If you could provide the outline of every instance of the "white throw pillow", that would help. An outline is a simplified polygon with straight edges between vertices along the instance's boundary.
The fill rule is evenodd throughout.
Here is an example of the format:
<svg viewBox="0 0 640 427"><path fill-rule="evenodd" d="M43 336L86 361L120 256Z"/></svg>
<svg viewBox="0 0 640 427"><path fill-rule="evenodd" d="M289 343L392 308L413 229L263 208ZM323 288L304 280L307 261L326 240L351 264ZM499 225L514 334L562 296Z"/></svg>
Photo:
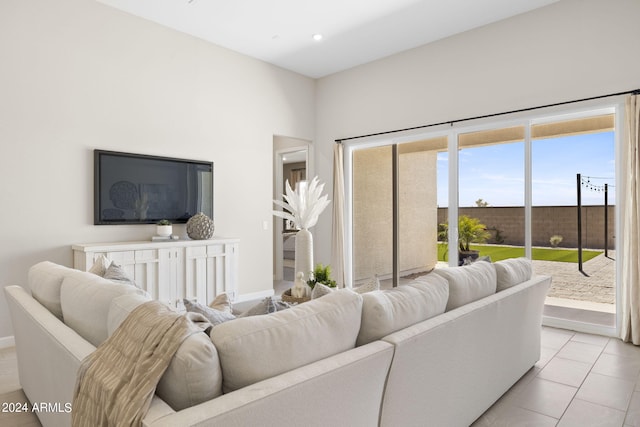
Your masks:
<svg viewBox="0 0 640 427"><path fill-rule="evenodd" d="M222 293L217 295L212 302L208 304L209 307L219 311L222 311L233 315L233 308L232 303L226 293Z"/></svg>
<svg viewBox="0 0 640 427"><path fill-rule="evenodd" d="M494 265L497 277L497 291L501 291L508 288L531 279L533 272L531 260L527 258L522 257L520 258L516 258L508 259L496 262Z"/></svg>
<svg viewBox="0 0 640 427"><path fill-rule="evenodd" d="M193 406L212 399L222 394L222 374L217 352L209 337L204 333L195 333L186 338L176 352L160 380L156 389L158 396L177 411ZM110 337L120 324L137 306L151 299L148 295L126 294L113 299L110 305L108 316L108 333Z"/></svg>
<svg viewBox="0 0 640 427"><path fill-rule="evenodd" d="M223 391L227 393L257 382L342 352L354 348L360 326L362 303L362 296L351 291L342 289L333 292L325 297L300 304L289 309L265 316L256 316L241 318L216 326L211 333L211 338L219 354L223 377Z"/></svg>
<svg viewBox="0 0 640 427"><path fill-rule="evenodd" d="M101 254L95 260L93 265L88 271L101 277L105 275L107 270L112 263L112 261L108 259L105 255Z"/></svg>
<svg viewBox="0 0 640 427"><path fill-rule="evenodd" d="M493 264L488 262L479 262L466 266L434 269L433 273L444 277L449 283L449 300L447 304L446 311L451 310L495 293L497 285L496 271Z"/></svg>
<svg viewBox="0 0 640 427"><path fill-rule="evenodd" d="M430 274L409 284L400 286L392 289L374 291L363 294L363 305L361 326L357 341L358 346L372 342L399 330L430 318L444 312L449 296L449 289L447 280L437 275Z"/></svg>
<svg viewBox="0 0 640 427"><path fill-rule="evenodd" d="M64 277L77 270L72 269L49 261L45 261L34 265L29 269L28 276L28 285L34 299L35 299L57 317L62 320L63 316L60 298L60 290Z"/></svg>
<svg viewBox="0 0 640 427"><path fill-rule="evenodd" d="M333 288L326 285L322 283L316 283L311 293L311 299L316 299L322 297L331 293L338 288Z"/></svg>
<svg viewBox="0 0 640 427"><path fill-rule="evenodd" d="M208 401L222 394L222 373L218 353L210 338L203 332L198 332L189 336L179 347L159 382L156 389L158 396L177 411Z"/></svg>
<svg viewBox="0 0 640 427"><path fill-rule="evenodd" d="M81 336L95 346L99 346L108 336L107 328L109 307L113 299L123 294L145 294L145 292L133 286L125 284L118 284L88 272L74 271L63 279L60 295L61 299L61 305L64 322Z"/></svg>

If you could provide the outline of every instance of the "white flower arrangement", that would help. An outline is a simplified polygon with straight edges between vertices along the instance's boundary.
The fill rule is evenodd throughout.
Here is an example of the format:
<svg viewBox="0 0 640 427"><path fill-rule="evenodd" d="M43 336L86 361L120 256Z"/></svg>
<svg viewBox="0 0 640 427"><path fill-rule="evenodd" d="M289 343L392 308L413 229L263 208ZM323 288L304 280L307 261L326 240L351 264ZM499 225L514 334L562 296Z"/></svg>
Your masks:
<svg viewBox="0 0 640 427"><path fill-rule="evenodd" d="M308 229L317 223L319 215L328 205L330 201L327 199L327 195L321 196L325 184L320 184L316 175L307 186L307 181L300 181L298 186L295 191L291 187L288 180L286 182L286 192L283 196L286 202L279 200L272 201L286 211L273 210L273 215L292 221L296 227L302 229Z"/></svg>

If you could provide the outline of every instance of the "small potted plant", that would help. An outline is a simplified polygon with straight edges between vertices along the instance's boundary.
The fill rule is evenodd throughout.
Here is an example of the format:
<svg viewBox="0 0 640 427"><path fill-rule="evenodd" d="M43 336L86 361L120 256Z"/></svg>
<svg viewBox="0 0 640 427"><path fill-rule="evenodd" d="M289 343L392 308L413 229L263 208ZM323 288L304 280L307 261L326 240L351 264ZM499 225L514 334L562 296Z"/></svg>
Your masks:
<svg viewBox="0 0 640 427"><path fill-rule="evenodd" d="M311 271L310 277L307 282L308 286L313 289L316 283L321 283L329 287L334 288L337 286L336 282L330 278L331 273L331 269L330 265L324 266L318 263L312 273Z"/></svg>
<svg viewBox="0 0 640 427"><path fill-rule="evenodd" d="M156 226L156 231L157 235L163 237L167 237L171 235L172 233L172 224L169 220L163 219L158 222Z"/></svg>

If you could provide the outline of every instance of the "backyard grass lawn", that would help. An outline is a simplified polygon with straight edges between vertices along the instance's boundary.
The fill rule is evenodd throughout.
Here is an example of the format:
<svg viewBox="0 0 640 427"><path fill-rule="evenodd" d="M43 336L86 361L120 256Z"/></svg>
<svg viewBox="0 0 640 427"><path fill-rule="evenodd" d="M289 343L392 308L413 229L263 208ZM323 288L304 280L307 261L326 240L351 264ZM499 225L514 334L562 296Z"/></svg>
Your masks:
<svg viewBox="0 0 640 427"><path fill-rule="evenodd" d="M522 257L526 254L524 247L520 247L493 245L470 245L470 249L480 251L480 256L489 256L493 262L509 258ZM532 248L532 258L535 260L540 260L578 263L578 251L574 249L546 248ZM590 260L604 251L586 250L583 249L582 254L583 262ZM446 253L446 244L439 243L438 257L440 261L445 261L444 256Z"/></svg>

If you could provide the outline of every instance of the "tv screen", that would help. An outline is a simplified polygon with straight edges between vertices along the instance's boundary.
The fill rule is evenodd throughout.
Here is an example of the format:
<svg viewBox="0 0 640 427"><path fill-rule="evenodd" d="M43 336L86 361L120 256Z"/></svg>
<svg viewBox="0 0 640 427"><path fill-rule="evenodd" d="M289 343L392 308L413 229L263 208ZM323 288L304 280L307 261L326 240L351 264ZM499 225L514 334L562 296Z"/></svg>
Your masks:
<svg viewBox="0 0 640 427"><path fill-rule="evenodd" d="M200 211L213 219L213 162L208 162L99 150L94 150L94 224L138 224L155 223L164 218L175 223L186 223L189 218Z"/></svg>

